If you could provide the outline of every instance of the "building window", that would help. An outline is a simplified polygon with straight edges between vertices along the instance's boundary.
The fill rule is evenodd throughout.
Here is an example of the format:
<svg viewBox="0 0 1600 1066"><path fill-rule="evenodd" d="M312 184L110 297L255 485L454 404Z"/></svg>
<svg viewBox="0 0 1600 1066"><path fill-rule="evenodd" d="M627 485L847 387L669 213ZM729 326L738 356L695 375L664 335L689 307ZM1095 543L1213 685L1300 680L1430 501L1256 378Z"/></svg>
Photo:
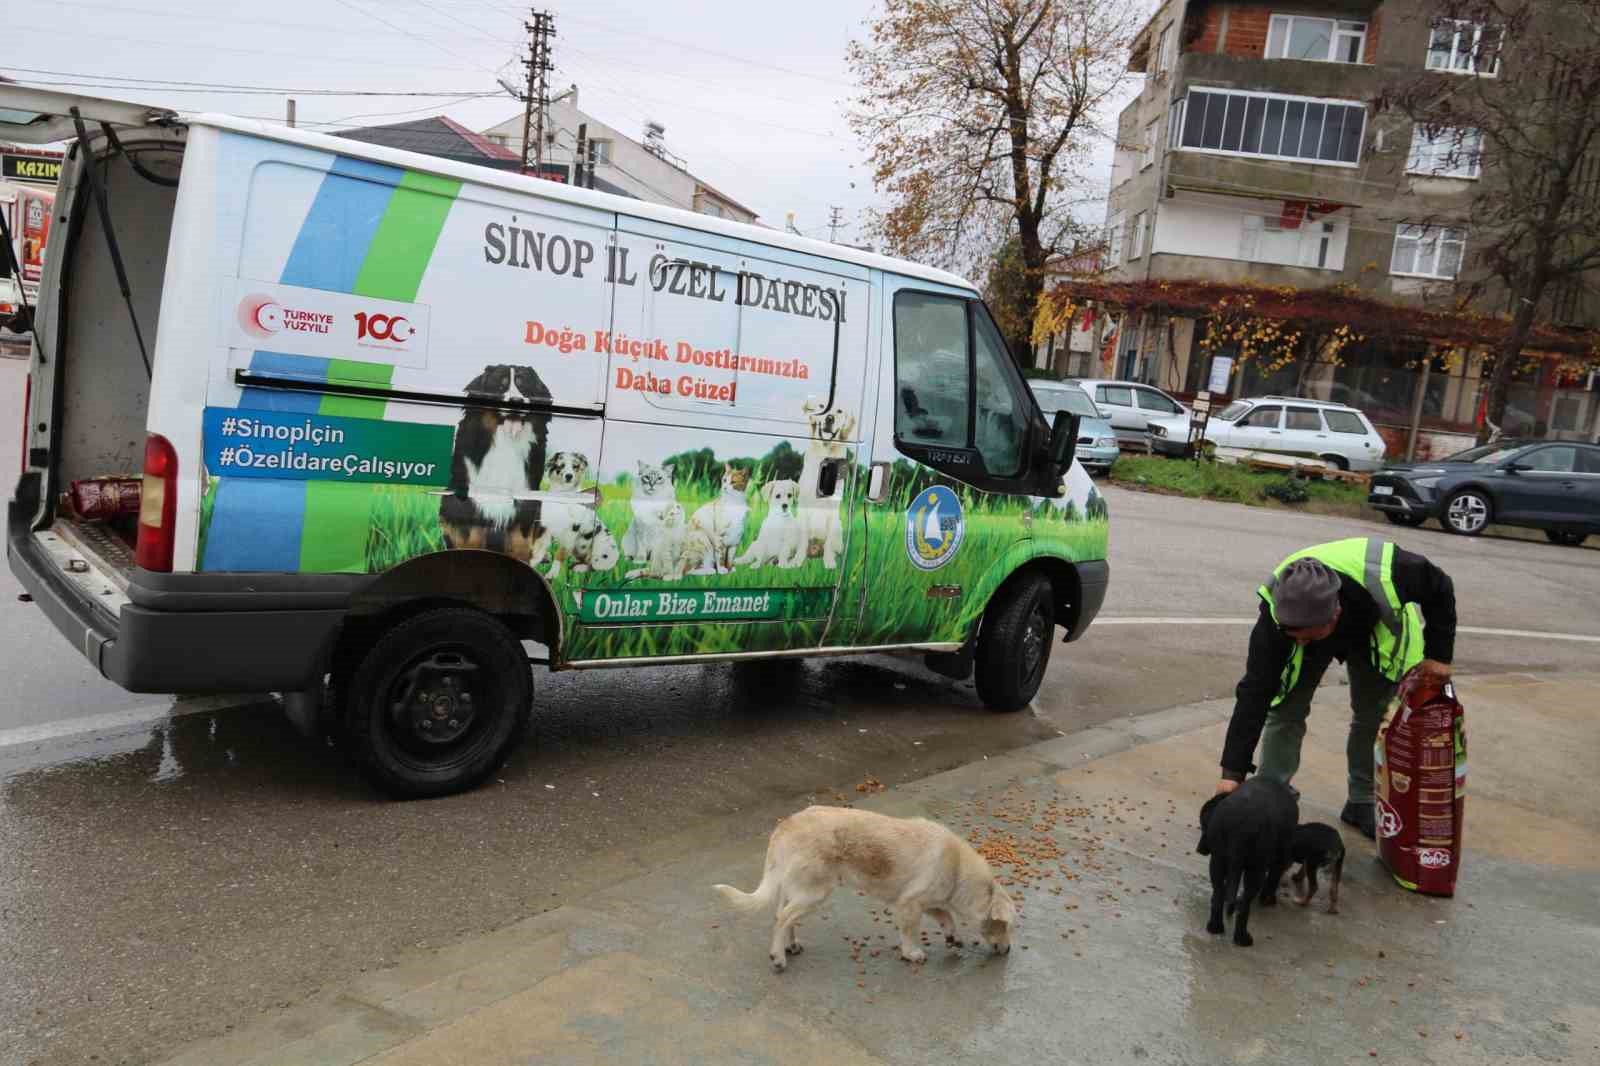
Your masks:
<svg viewBox="0 0 1600 1066"><path fill-rule="evenodd" d="M714 217L724 217L725 213L721 206L714 202L709 200L703 200L700 209L700 213Z"/></svg>
<svg viewBox="0 0 1600 1066"><path fill-rule="evenodd" d="M1391 274L1452 280L1458 276L1464 257L1465 231L1461 229L1413 224L1402 224L1397 227L1395 243L1391 263Z"/></svg>
<svg viewBox="0 0 1600 1066"><path fill-rule="evenodd" d="M1140 258L1144 253L1144 247L1147 212L1138 212L1133 219L1133 225L1128 257L1130 261Z"/></svg>
<svg viewBox="0 0 1600 1066"><path fill-rule="evenodd" d="M1437 177L1476 179L1480 177L1482 153L1482 134L1480 130L1469 128L1439 128L1430 132L1425 126L1415 126L1413 133L1406 169L1408 173Z"/></svg>
<svg viewBox="0 0 1600 1066"><path fill-rule="evenodd" d="M1182 113L1181 147L1190 150L1347 166L1358 164L1366 113L1365 105L1267 93L1206 90L1191 90Z"/></svg>
<svg viewBox="0 0 1600 1066"><path fill-rule="evenodd" d="M592 161L597 164L608 165L612 162L613 141L609 139L592 139L588 143Z"/></svg>
<svg viewBox="0 0 1600 1066"><path fill-rule="evenodd" d="M1273 15L1270 20L1266 55L1267 59L1294 59L1346 63L1362 63L1367 23L1292 15Z"/></svg>
<svg viewBox="0 0 1600 1066"><path fill-rule="evenodd" d="M1155 49L1156 65L1155 73L1159 76L1166 73L1172 66L1172 50L1174 43L1173 25L1170 23L1161 30Z"/></svg>
<svg viewBox="0 0 1600 1066"><path fill-rule="evenodd" d="M1146 125L1140 163L1140 170L1150 167L1156 160L1159 119Z"/></svg>
<svg viewBox="0 0 1600 1066"><path fill-rule="evenodd" d="M1187 98L1181 98L1172 105L1169 111L1168 146L1169 150L1176 150L1182 146L1182 136Z"/></svg>
<svg viewBox="0 0 1600 1066"><path fill-rule="evenodd" d="M1426 69L1446 72L1494 76L1498 73L1499 57L1502 34L1500 28L1461 20L1437 19L1432 25L1426 63Z"/></svg>
<svg viewBox="0 0 1600 1066"><path fill-rule="evenodd" d="M501 134L490 134L487 139L494 144L503 147L509 145L509 136Z"/></svg>
<svg viewBox="0 0 1600 1066"><path fill-rule="evenodd" d="M1121 214L1115 216L1110 220L1107 237L1108 247L1108 261L1114 266L1122 261L1123 235L1124 223Z"/></svg>

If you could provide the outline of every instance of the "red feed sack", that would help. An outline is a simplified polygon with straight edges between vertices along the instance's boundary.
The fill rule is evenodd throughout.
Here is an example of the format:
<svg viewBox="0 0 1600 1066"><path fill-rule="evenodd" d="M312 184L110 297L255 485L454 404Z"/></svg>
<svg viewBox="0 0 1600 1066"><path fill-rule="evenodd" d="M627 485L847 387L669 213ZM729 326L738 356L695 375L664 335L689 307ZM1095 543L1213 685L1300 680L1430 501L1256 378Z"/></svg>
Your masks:
<svg viewBox="0 0 1600 1066"><path fill-rule="evenodd" d="M103 521L126 516L138 516L143 479L136 477L100 477L71 482L67 496L70 511L82 520Z"/></svg>
<svg viewBox="0 0 1600 1066"><path fill-rule="evenodd" d="M1435 687L1412 673L1403 678L1375 742L1376 814L1379 857L1400 886L1424 894L1452 897L1460 865L1466 764L1465 713L1450 684Z"/></svg>

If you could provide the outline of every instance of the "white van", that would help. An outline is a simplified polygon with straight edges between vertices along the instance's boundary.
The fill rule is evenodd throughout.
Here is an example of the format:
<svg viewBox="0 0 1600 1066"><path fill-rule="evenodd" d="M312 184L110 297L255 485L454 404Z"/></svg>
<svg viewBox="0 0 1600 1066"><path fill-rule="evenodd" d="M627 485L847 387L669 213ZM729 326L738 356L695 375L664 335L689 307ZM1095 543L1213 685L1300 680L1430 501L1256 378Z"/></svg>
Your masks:
<svg viewBox="0 0 1600 1066"><path fill-rule="evenodd" d="M1073 455L1072 419L1047 425L973 286L941 271L633 200L273 125L4 87L0 136L34 143L78 138L64 165L40 295L21 476L9 512L8 558L34 599L105 677L143 692L281 691L304 703L327 692L325 723L377 785L398 796L436 795L472 786L498 766L532 709L526 641L545 644L552 669L916 649L949 676L970 676L991 708L1023 707L1041 682L1056 625L1073 641L1098 613L1108 580L1106 507ZM61 503L76 481L123 474L142 476L137 515L88 521Z"/></svg>

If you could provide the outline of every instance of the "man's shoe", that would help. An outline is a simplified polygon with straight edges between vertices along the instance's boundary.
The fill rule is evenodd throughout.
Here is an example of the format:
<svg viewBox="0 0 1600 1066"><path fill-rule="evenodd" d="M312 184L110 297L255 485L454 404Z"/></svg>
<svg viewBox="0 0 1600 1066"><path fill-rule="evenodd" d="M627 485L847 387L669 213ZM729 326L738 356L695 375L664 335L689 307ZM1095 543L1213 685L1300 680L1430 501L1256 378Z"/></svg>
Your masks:
<svg viewBox="0 0 1600 1066"><path fill-rule="evenodd" d="M1375 839L1375 816L1373 804L1369 802L1364 804L1347 803L1341 812L1340 820L1345 823L1354 827L1364 836L1369 839Z"/></svg>

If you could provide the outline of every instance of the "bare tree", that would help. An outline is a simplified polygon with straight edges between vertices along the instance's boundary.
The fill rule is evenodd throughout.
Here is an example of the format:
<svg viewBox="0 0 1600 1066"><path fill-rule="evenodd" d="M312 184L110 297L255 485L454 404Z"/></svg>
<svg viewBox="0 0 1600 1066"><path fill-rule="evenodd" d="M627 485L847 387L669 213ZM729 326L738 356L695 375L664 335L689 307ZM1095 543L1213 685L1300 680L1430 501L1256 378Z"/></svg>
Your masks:
<svg viewBox="0 0 1600 1066"><path fill-rule="evenodd" d="M1025 283L1006 336L1019 356L1029 359L1032 318L1044 283L1044 264L1069 247L1082 228L1071 210L1099 193L1085 174L1093 149L1111 136L1102 128L1103 108L1127 81L1126 51L1139 22L1134 7L1114 0L884 0L881 12L868 23L867 40L851 43L848 59L862 87L851 113L852 126L869 147L876 184L889 195L891 206L874 220L876 233L894 253L965 270L990 257L1010 236L1018 240Z"/></svg>
<svg viewBox="0 0 1600 1066"><path fill-rule="evenodd" d="M1549 312L1552 299L1582 290L1585 273L1600 268L1600 0L1433 0L1423 8L1432 30L1428 69L1388 85L1378 103L1399 110L1440 147L1436 158L1444 171L1475 171L1481 154L1482 177L1472 199L1470 249L1482 271L1469 296L1506 299L1512 325L1493 355L1483 439L1500 436L1513 371L1537 323Z"/></svg>

